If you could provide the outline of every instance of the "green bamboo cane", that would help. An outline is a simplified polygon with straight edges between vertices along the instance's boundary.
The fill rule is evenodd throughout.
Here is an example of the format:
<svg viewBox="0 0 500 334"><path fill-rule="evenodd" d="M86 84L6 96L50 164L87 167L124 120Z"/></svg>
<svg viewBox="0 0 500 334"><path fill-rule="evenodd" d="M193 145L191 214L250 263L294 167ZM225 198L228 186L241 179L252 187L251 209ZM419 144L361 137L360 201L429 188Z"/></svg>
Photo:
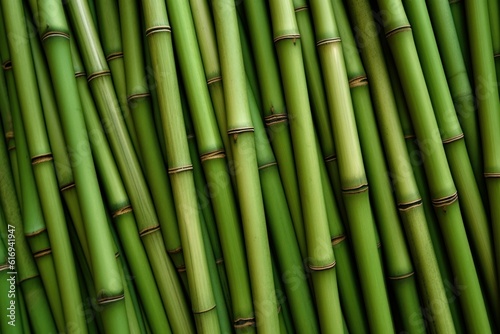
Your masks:
<svg viewBox="0 0 500 334"><path fill-rule="evenodd" d="M500 21L498 18L498 13L500 13L500 2L497 0L487 0L488 8L490 28L491 35L492 39L493 55L494 58L497 81L500 76Z"/></svg>
<svg viewBox="0 0 500 334"><path fill-rule="evenodd" d="M142 156L140 152L137 130L129 107L126 81L126 66L124 63L124 54L123 45L126 40L120 33L124 23L122 21L128 19L120 16L117 0L109 1L95 1L95 14L97 14L97 21L96 25L100 34L100 38L106 60L110 69L120 108L122 112L122 116L127 127L130 138L137 153L140 162L142 163Z"/></svg>
<svg viewBox="0 0 500 334"><path fill-rule="evenodd" d="M100 174L104 191L106 195L110 211L114 213L113 220L120 239L124 248L124 253L136 279L136 285L150 325L156 331L170 332L170 328L165 311L171 317L174 328L183 328L183 321L189 324L190 319L180 283L176 274L175 269L168 257L162 240L161 231L152 227L148 227L149 222L145 218L145 214L139 215L141 207L135 213L138 217L137 222L125 189L126 184L121 179L118 166L114 159L111 148L107 141L85 77L84 69L75 46L73 45L72 54L80 95L84 109L87 127L90 135L93 154L95 155L97 168ZM148 232L139 235L140 230ZM144 246L140 245L142 236ZM180 300L173 304L172 300Z"/></svg>
<svg viewBox="0 0 500 334"><path fill-rule="evenodd" d="M377 250L377 243L371 209L368 194L368 185L365 173L351 99L340 39L333 12L333 7L329 1L311 1L311 7L315 26L318 51L323 71L325 90L336 93L327 97L332 125L333 133L339 164L339 171L343 195L349 222L349 226L354 246L354 251L367 310L368 322L373 331L391 332L394 330L380 261Z"/></svg>
<svg viewBox="0 0 500 334"><path fill-rule="evenodd" d="M447 85L445 73L440 61L438 48L434 36L429 16L425 4L412 1L404 1L405 8L411 22L415 28L415 40L421 61L422 67L438 124L451 170L460 198L459 200L467 230L469 241L477 262L477 270L485 285L486 298L495 313L500 313L499 289L498 290L493 247L488 220L465 146L464 136L454 109L450 91Z"/></svg>
<svg viewBox="0 0 500 334"><path fill-rule="evenodd" d="M78 312L78 308L81 304L81 299L78 288L74 261L71 250L62 206L59 196L52 158L44 126L41 109L39 103L40 99L34 77L34 72L23 10L21 3L2 1L2 6L7 33L17 37L9 39L9 47L11 51L13 69L22 112L26 132L29 136L27 140L41 202L52 248L64 313L68 331L85 331L86 326L83 320L83 316Z"/></svg>
<svg viewBox="0 0 500 334"><path fill-rule="evenodd" d="M287 120L287 115L277 59L272 41L272 29L265 1L244 1L245 12L249 26L253 53L255 58L263 107L262 111L271 145L275 154L286 197L302 255L306 256L305 236L303 231L302 210L300 202L298 186L290 135Z"/></svg>
<svg viewBox="0 0 500 334"><path fill-rule="evenodd" d="M319 333L319 328L316 313L314 309L312 297L310 293L307 279L299 279L306 274L298 268L302 267L302 258L285 193L284 188L273 151L268 139L257 102L254 97L250 85L247 84L250 111L255 133L255 140L256 152L265 209L271 239L281 273L288 274L299 269L299 272L295 273L294 284L289 284L285 282L284 287L293 318L297 332ZM282 282L275 282L278 287Z"/></svg>
<svg viewBox="0 0 500 334"><path fill-rule="evenodd" d="M411 116L422 153L433 204L436 210L448 252L452 266L455 275L467 288L460 297L468 330L475 332L487 332L491 330L478 278L461 216L457 193L447 161L436 119L432 113L432 105L420 64L411 29L402 4L399 0L380 1L379 2L380 10L386 10L389 14L390 19L386 22L385 31L400 77L404 79L402 83Z"/></svg>
<svg viewBox="0 0 500 334"><path fill-rule="evenodd" d="M241 48L235 4L228 0L213 1L213 11L222 76L222 80L228 84L224 85L224 94L226 110L227 128L227 133L229 137L235 165L235 172L247 257L257 329L263 333L276 333L279 329L279 321L277 311L277 304L274 292L274 285L267 230L255 147L254 127L252 121L248 101L246 79Z"/></svg>
<svg viewBox="0 0 500 334"><path fill-rule="evenodd" d="M453 17L454 25L456 29L459 40L461 50L461 54L465 63L466 68L470 78L472 78L472 72L471 53L470 49L468 33L464 1L459 0L457 1L449 1L449 5L452 12Z"/></svg>
<svg viewBox="0 0 500 334"><path fill-rule="evenodd" d="M285 333L295 333L295 328L293 324L291 310L290 312L289 306L286 299L286 295L284 291L279 272L278 268L277 268L275 259L273 256L273 278L276 285L275 290L276 288L276 297L279 304L279 309L278 311L280 323L280 332Z"/></svg>
<svg viewBox="0 0 500 334"><path fill-rule="evenodd" d="M500 228L499 224L500 216L500 209L496 200L500 194L500 181L499 177L500 155L498 151L500 142L500 133L497 126L500 121L500 116L498 112L500 105L498 98L498 83L495 74L495 64L491 56L493 52L491 39L488 34L490 30L487 3L483 1L471 2L466 0L465 4L471 51L471 56L473 68L473 74L479 119L479 123L483 148L484 175L490 202L490 212L492 224L492 235L495 247L497 270L497 278L500 272ZM497 300L499 296L490 296Z"/></svg>
<svg viewBox="0 0 500 334"><path fill-rule="evenodd" d="M275 1L270 2L271 15L273 27L273 35L278 56L282 80L284 84L285 99L290 117L289 121L299 182L300 195L302 200L308 255L308 265L311 272L321 330L326 332L335 330L342 332L342 316L338 301L338 292L334 289L336 278L333 269L336 263L330 241L326 209L324 200L318 155L314 133L314 129L307 91L307 87L298 28L294 13L293 3L289 1Z"/></svg>
<svg viewBox="0 0 500 334"><path fill-rule="evenodd" d="M183 270L185 266L181 248L181 243L170 182L168 176L164 171L165 168L160 147L157 139L149 94L147 87L141 41L138 11L139 5L133 1L121 0L119 4L122 27L122 32L126 86L126 94L138 138L138 151L142 157L145 176L149 186L162 231L167 250L178 269Z"/></svg>
<svg viewBox="0 0 500 334"><path fill-rule="evenodd" d="M167 148L167 160L179 225L181 239L184 249L190 294L193 311L198 331L208 333L220 330L212 288L202 239L198 208L190 155L183 117L173 51L171 31L165 3L160 1L151 0L142 2L149 49L154 70L153 72L157 88L161 116Z"/></svg>
<svg viewBox="0 0 500 334"><path fill-rule="evenodd" d="M483 175L481 139L479 133L474 97L463 57L457 57L461 52L457 29L455 29L452 13L448 1L432 1L427 4L435 35L443 61L442 62L448 81L449 88L455 105L455 109L465 136L465 141L470 161L475 175L476 181L482 196L484 204L487 205L487 197Z"/></svg>
<svg viewBox="0 0 500 334"><path fill-rule="evenodd" d="M438 264L433 251L432 241L427 226L421 197L413 174L411 162L405 143L401 124L398 115L398 111L392 90L391 84L380 41L372 36L378 35L377 27L369 1L360 0L351 2L347 2L352 18L358 46L361 50L361 54L369 82L377 82L370 86L381 138L383 143L400 213L407 237L408 243L419 281L422 287L423 298L425 306L430 309L433 322L429 324L439 332L453 332L453 321L448 308L448 303ZM433 316L439 312L439 316ZM420 317L417 313L416 317Z"/></svg>
<svg viewBox="0 0 500 334"><path fill-rule="evenodd" d="M396 207L396 202L393 194L381 141L377 127L366 76L349 23L345 9L341 1L332 1L336 20L343 45L343 53L352 96L353 106L357 125L359 130L360 142L365 163L367 167L367 177L372 191L370 195L374 208L374 213L382 241L387 274L393 290L403 322L404 328L410 332L424 326L423 319L413 316L420 314L420 305L412 263Z"/></svg>

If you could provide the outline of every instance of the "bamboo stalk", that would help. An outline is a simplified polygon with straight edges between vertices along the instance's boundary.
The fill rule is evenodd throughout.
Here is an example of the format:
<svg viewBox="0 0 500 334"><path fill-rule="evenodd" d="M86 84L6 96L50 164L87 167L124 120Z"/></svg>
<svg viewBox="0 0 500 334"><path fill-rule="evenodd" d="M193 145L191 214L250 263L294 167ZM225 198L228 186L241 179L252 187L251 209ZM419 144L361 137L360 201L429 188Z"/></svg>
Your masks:
<svg viewBox="0 0 500 334"><path fill-rule="evenodd" d="M498 20L498 13L500 13L500 2L497 0L487 0L488 8L490 28L494 59L496 76L497 78L497 83L500 76L500 20Z"/></svg>
<svg viewBox="0 0 500 334"><path fill-rule="evenodd" d="M257 327L261 333L276 333L279 329L279 324L272 272L272 268L261 188L259 179L255 143L254 129L249 108L244 67L238 28L236 9L234 3L226 0L221 0L213 3L213 13L223 82L225 82L224 91L227 125L227 133L229 137L235 165L235 172L247 257Z"/></svg>
<svg viewBox="0 0 500 334"><path fill-rule="evenodd" d="M457 193L449 167L447 162L436 119L432 113L433 109L414 43L412 32L401 2L397 0L380 0L379 5L381 10L387 10L390 18L385 27L386 36L400 76L403 80L402 84L408 104L410 113L421 148L433 204L435 208L445 240L447 249L452 266L454 273L461 282L467 286L460 298L468 330L475 332L486 332L491 331L485 305L464 227L458 201Z"/></svg>
<svg viewBox="0 0 500 334"><path fill-rule="evenodd" d="M18 38L9 40L9 45L11 52L13 69L22 112L26 133L29 133L28 144L40 197L52 249L66 323L72 326L66 330L73 331L85 331L86 327L83 316L77 311L82 302L78 289L76 272L62 207L59 197L52 158L44 126L41 109L39 103L40 99L34 77L34 72L23 10L21 3L2 1L2 6L7 33L17 34Z"/></svg>
<svg viewBox="0 0 500 334"><path fill-rule="evenodd" d="M459 0L457 1L449 1L449 5L452 12L455 28L456 28L461 50L461 54L465 63L467 71L470 77L472 77L472 72L471 53L470 49L465 9L464 1Z"/></svg>

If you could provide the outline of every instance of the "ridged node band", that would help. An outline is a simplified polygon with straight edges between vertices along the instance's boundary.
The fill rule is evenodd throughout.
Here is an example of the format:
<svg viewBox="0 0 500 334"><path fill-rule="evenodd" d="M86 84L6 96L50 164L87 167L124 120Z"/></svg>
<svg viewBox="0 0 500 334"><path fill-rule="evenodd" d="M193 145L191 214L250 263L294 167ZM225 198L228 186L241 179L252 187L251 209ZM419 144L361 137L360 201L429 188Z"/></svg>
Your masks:
<svg viewBox="0 0 500 334"><path fill-rule="evenodd" d="M168 250L167 249L167 253L171 255L173 255L178 254L182 252L182 247L179 247L174 249Z"/></svg>
<svg viewBox="0 0 500 334"><path fill-rule="evenodd" d="M7 270L9 268L9 264L2 264L4 265L0 265L0 272L3 271Z"/></svg>
<svg viewBox="0 0 500 334"><path fill-rule="evenodd" d="M192 313L196 315L198 314L202 314L207 313L215 309L216 307L215 303L213 306L211 306L208 308L204 310L199 311L191 310L194 312Z"/></svg>
<svg viewBox="0 0 500 334"><path fill-rule="evenodd" d="M12 63L10 59L8 60L7 60L2 64L2 68L6 71L12 69Z"/></svg>
<svg viewBox="0 0 500 334"><path fill-rule="evenodd" d="M193 166L191 165L184 165L186 166L181 166L170 168L168 170L168 174L174 174L183 172L193 170Z"/></svg>
<svg viewBox="0 0 500 334"><path fill-rule="evenodd" d="M234 135L236 135L248 132L254 132L254 127L240 127L242 128L237 128L228 130L227 133L229 136Z"/></svg>
<svg viewBox="0 0 500 334"><path fill-rule="evenodd" d="M72 182L68 184L60 187L60 192L63 192L71 189L75 187L76 186L74 182Z"/></svg>
<svg viewBox="0 0 500 334"><path fill-rule="evenodd" d="M186 268L185 265L181 265L177 267L176 268L177 272L180 273L186 272Z"/></svg>
<svg viewBox="0 0 500 334"><path fill-rule="evenodd" d="M156 26L148 28L145 33L146 36L153 35L151 34L162 32L171 32L172 30L170 26L164 25L160 25L162 26Z"/></svg>
<svg viewBox="0 0 500 334"><path fill-rule="evenodd" d="M494 54L494 58L496 58L500 57L500 53L496 53L498 54Z"/></svg>
<svg viewBox="0 0 500 334"><path fill-rule="evenodd" d="M409 202L403 203L398 203L398 209L401 211L407 211L411 210L411 209L422 205L422 201L421 199L417 199L417 200Z"/></svg>
<svg viewBox="0 0 500 334"><path fill-rule="evenodd" d="M111 62L111 61L116 59L123 58L123 52L119 51L120 52L114 52L110 54L106 57L107 62Z"/></svg>
<svg viewBox="0 0 500 334"><path fill-rule="evenodd" d="M500 178L500 172L486 172L485 174L484 172L484 177L487 178Z"/></svg>
<svg viewBox="0 0 500 334"><path fill-rule="evenodd" d="M404 138L405 140L414 139L416 138L416 135L414 134L406 134L408 135L404 135Z"/></svg>
<svg viewBox="0 0 500 334"><path fill-rule="evenodd" d="M154 226L148 227L140 231L139 235L141 238L155 232L160 230L160 225L158 225Z"/></svg>
<svg viewBox="0 0 500 334"><path fill-rule="evenodd" d="M366 75L361 76L355 77L349 80L349 86L351 89L362 86L367 85L368 85L368 79Z"/></svg>
<svg viewBox="0 0 500 334"><path fill-rule="evenodd" d="M450 138L444 139L442 141L443 144L448 144L459 140L463 138L464 138L464 134L462 133L460 134Z"/></svg>
<svg viewBox="0 0 500 334"><path fill-rule="evenodd" d="M33 254L33 256L35 259L40 258L44 256L48 255L52 253L52 249L51 248L47 248L39 251Z"/></svg>
<svg viewBox="0 0 500 334"><path fill-rule="evenodd" d="M345 194L355 194L364 192L368 190L368 184L367 183L351 188L343 188L342 191Z"/></svg>
<svg viewBox="0 0 500 334"><path fill-rule="evenodd" d="M332 238L331 237L331 242L332 246L335 246L341 243L346 240L346 236L344 235L338 235L340 236L336 236Z"/></svg>
<svg viewBox="0 0 500 334"><path fill-rule="evenodd" d="M70 36L69 34L65 32L55 31L51 31L44 33L41 38L42 42L48 39L49 38L56 37L60 37L68 39L70 38Z"/></svg>
<svg viewBox="0 0 500 334"><path fill-rule="evenodd" d="M267 127L269 127L278 124L283 123L288 121L288 114L284 113L280 113L278 114L273 114L265 117L264 120Z"/></svg>
<svg viewBox="0 0 500 334"><path fill-rule="evenodd" d="M130 103L134 100L142 98L146 98L150 96L150 93L146 92L145 93L141 93L133 94L127 97L128 104L129 103Z"/></svg>
<svg viewBox="0 0 500 334"><path fill-rule="evenodd" d="M262 170L270 167L278 165L277 164L277 162L275 161L268 163L262 165L257 168L260 170Z"/></svg>
<svg viewBox="0 0 500 334"><path fill-rule="evenodd" d="M200 159L202 163L203 162L210 160L217 159L222 159L226 157L224 150L219 150L215 151L207 153L200 155Z"/></svg>
<svg viewBox="0 0 500 334"><path fill-rule="evenodd" d="M414 275L414 272L411 272L409 273L397 276L388 276L388 279L391 280L400 280L408 278Z"/></svg>
<svg viewBox="0 0 500 334"><path fill-rule="evenodd" d="M217 77L212 77L214 78L207 79L207 85L210 85L217 82L222 81L222 77L220 76L215 76Z"/></svg>
<svg viewBox="0 0 500 334"><path fill-rule="evenodd" d="M300 39L300 34L286 34L284 35L278 36L274 38L274 43L276 43L283 40L290 39L294 41L295 43L295 40Z"/></svg>
<svg viewBox="0 0 500 334"><path fill-rule="evenodd" d="M239 329L251 326L254 326L256 323L256 321L254 317L250 318L240 318L235 320L233 326L235 329Z"/></svg>
<svg viewBox="0 0 500 334"><path fill-rule="evenodd" d="M331 155L324 158L324 160L326 163L335 161L337 160L337 156L334 154L335 155Z"/></svg>
<svg viewBox="0 0 500 334"><path fill-rule="evenodd" d="M222 258L220 258L216 260L216 264L219 265L224 263L224 259Z"/></svg>
<svg viewBox="0 0 500 334"><path fill-rule="evenodd" d="M9 131L5 133L5 139L8 140L13 139L14 137L14 133L13 131Z"/></svg>
<svg viewBox="0 0 500 334"><path fill-rule="evenodd" d="M458 198L458 193L456 192L451 195L441 198L431 200L434 207L441 207L445 206L450 205L455 202Z"/></svg>
<svg viewBox="0 0 500 334"><path fill-rule="evenodd" d="M133 210L131 206L132 205L128 205L124 207L113 212L112 217L113 219L125 214L132 212Z"/></svg>
<svg viewBox="0 0 500 334"><path fill-rule="evenodd" d="M339 37L336 37L332 38L328 38L317 41L316 46L318 47L333 43L339 43L341 42L341 38Z"/></svg>
<svg viewBox="0 0 500 334"><path fill-rule="evenodd" d="M104 71L99 71L91 74L87 77L87 81L90 83L93 80L100 77L106 76L110 76L111 74L110 70L102 70Z"/></svg>
<svg viewBox="0 0 500 334"><path fill-rule="evenodd" d="M322 271L334 268L336 265L336 261L332 261L334 262L324 265L320 266L316 266L314 265L308 264L308 268L312 271Z"/></svg>
<svg viewBox="0 0 500 334"><path fill-rule="evenodd" d="M52 161L53 160L53 156L52 153L48 153L44 154L32 157L31 160L32 165L35 165L40 164L46 162Z"/></svg>
<svg viewBox="0 0 500 334"><path fill-rule="evenodd" d="M80 72L75 72L75 78L84 77L86 77L86 72L82 71L78 71Z"/></svg>
<svg viewBox="0 0 500 334"><path fill-rule="evenodd" d="M398 33L410 30L412 29L410 25L405 25L398 27L388 31L387 33L386 31L386 38L388 38L397 34Z"/></svg>
<svg viewBox="0 0 500 334"><path fill-rule="evenodd" d="M309 8L309 6L308 5L304 5L302 6L296 7L295 10L296 13L301 11L308 10Z"/></svg>
<svg viewBox="0 0 500 334"><path fill-rule="evenodd" d="M101 305L107 304L122 300L124 299L124 295L122 294L123 295L114 296L99 298L98 300L98 304Z"/></svg>

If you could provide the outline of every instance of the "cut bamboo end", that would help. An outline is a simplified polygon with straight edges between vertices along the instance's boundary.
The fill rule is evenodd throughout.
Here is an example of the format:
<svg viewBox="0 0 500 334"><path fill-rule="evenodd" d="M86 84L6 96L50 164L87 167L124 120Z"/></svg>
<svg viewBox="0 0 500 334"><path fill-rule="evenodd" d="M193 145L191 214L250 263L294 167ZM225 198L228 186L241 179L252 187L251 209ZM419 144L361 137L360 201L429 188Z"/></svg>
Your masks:
<svg viewBox="0 0 500 334"><path fill-rule="evenodd" d="M295 7L295 11L296 13L301 11L308 10L309 10L309 6L307 5L303 5L301 6L300 6L296 8Z"/></svg>
<svg viewBox="0 0 500 334"><path fill-rule="evenodd" d="M346 236L344 235L340 235L331 238L331 242L332 246L336 246L340 244L341 243L346 240Z"/></svg>
<svg viewBox="0 0 500 334"><path fill-rule="evenodd" d="M132 212L133 210L131 206L132 205L128 205L124 207L113 212L112 217L113 219L119 216Z"/></svg>
<svg viewBox="0 0 500 334"><path fill-rule="evenodd" d="M433 199L432 202L434 207L441 207L450 205L455 202L458 198L458 193L456 192L451 195L441 198L437 199Z"/></svg>
<svg viewBox="0 0 500 334"><path fill-rule="evenodd" d="M5 134L5 139L7 140L14 139L14 132L12 131L7 131Z"/></svg>
<svg viewBox="0 0 500 334"><path fill-rule="evenodd" d="M450 138L444 139L442 141L443 144L449 144L462 139L464 138L464 134L462 133L460 134L459 134Z"/></svg>
<svg viewBox="0 0 500 334"><path fill-rule="evenodd" d="M224 263L224 259L222 258L220 258L216 260L216 264L219 265Z"/></svg>
<svg viewBox="0 0 500 334"><path fill-rule="evenodd" d="M276 161L272 161L274 162L267 163L260 166L257 168L260 170L267 169L265 168L271 167L277 165L277 162Z"/></svg>
<svg viewBox="0 0 500 334"><path fill-rule="evenodd" d="M11 60L7 60L3 63L2 64L2 68L6 71L7 71L11 69L12 69L12 64Z"/></svg>
<svg viewBox="0 0 500 334"><path fill-rule="evenodd" d="M361 193L367 191L368 191L368 184L366 183L352 188L343 188L342 191L345 194L354 194Z"/></svg>
<svg viewBox="0 0 500 334"><path fill-rule="evenodd" d="M72 183L65 185L61 187L60 188L60 192L63 192L71 189L75 187L76 186L74 182L70 182Z"/></svg>
<svg viewBox="0 0 500 334"><path fill-rule="evenodd" d="M111 62L113 60L120 59L118 58L123 58L123 52L119 51L120 52L114 52L110 54L106 57L107 62Z"/></svg>
<svg viewBox="0 0 500 334"><path fill-rule="evenodd" d="M277 124L283 123L288 121L288 114L284 113L280 113L278 114L274 114L267 116L264 118L265 124L268 127L270 127Z"/></svg>
<svg viewBox="0 0 500 334"><path fill-rule="evenodd" d="M341 42L341 38L339 37L335 37L331 38L328 38L317 41L316 46L318 47L323 46L329 44L335 43L339 43Z"/></svg>
<svg viewBox="0 0 500 334"><path fill-rule="evenodd" d="M413 276L414 274L413 270L412 272L406 274L395 276L388 276L388 279L391 280L402 280Z"/></svg>
<svg viewBox="0 0 500 334"><path fill-rule="evenodd" d="M106 76L110 76L111 74L110 70L105 70L97 72L91 74L87 77L87 81L90 83L93 80L100 77Z"/></svg>
<svg viewBox="0 0 500 334"><path fill-rule="evenodd" d="M203 310L197 311L193 309L193 314L197 315L207 313L215 309L216 308L216 304L214 304L214 305L207 308Z"/></svg>
<svg viewBox="0 0 500 334"><path fill-rule="evenodd" d="M139 235L141 238L155 232L160 230L160 225L155 225L157 226L148 227L139 232Z"/></svg>
<svg viewBox="0 0 500 334"><path fill-rule="evenodd" d="M401 32L410 31L412 29L410 25L402 25L404 26L397 27L393 29L386 32L386 38L392 37L393 36Z"/></svg>
<svg viewBox="0 0 500 334"><path fill-rule="evenodd" d="M83 71L79 71L81 72L75 72L75 78L84 77L86 76L86 73Z"/></svg>
<svg viewBox="0 0 500 334"><path fill-rule="evenodd" d="M52 253L52 249L51 248L47 248L39 251L33 254L33 256L35 259L40 258L44 256L48 255Z"/></svg>
<svg viewBox="0 0 500 334"><path fill-rule="evenodd" d="M68 33L59 31L49 31L44 34L43 34L41 38L42 42L50 38L56 37L65 38L69 40L70 36Z"/></svg>
<svg viewBox="0 0 500 334"><path fill-rule="evenodd" d="M222 81L222 77L221 76L217 76L212 78L207 79L207 85L210 85L220 81Z"/></svg>
<svg viewBox="0 0 500 334"><path fill-rule="evenodd" d="M316 266L314 265L308 264L308 268L312 271L323 271L331 269L335 267L336 265L336 261L332 261L334 262L324 265L320 266Z"/></svg>
<svg viewBox="0 0 500 334"><path fill-rule="evenodd" d="M351 89L362 86L368 85L368 79L366 75L362 75L362 76L355 77L349 80L349 86Z"/></svg>
<svg viewBox="0 0 500 334"><path fill-rule="evenodd" d="M170 175L193 170L193 166L191 165L184 165L186 166L181 166L170 168L168 170L168 174L170 174Z"/></svg>
<svg viewBox="0 0 500 334"><path fill-rule="evenodd" d="M200 159L202 163L209 160L218 159L224 159L226 156L224 150L218 150L211 152L200 155Z"/></svg>
<svg viewBox="0 0 500 334"><path fill-rule="evenodd" d="M97 301L99 305L103 305L108 304L119 301L124 299L124 294L120 294L122 295L99 298Z"/></svg>
<svg viewBox="0 0 500 334"><path fill-rule="evenodd" d="M170 26L166 25L162 25L158 26L154 26L147 29L146 29L145 33L146 37L156 33L165 32L170 33L172 30Z"/></svg>
<svg viewBox="0 0 500 334"><path fill-rule="evenodd" d="M47 154L43 154L36 156L32 157L31 160L32 165L35 165L40 164L46 162L52 161L53 160L53 156L52 153L45 153Z"/></svg>
<svg viewBox="0 0 500 334"><path fill-rule="evenodd" d="M146 92L144 93L140 93L129 95L127 98L127 100L129 104L134 100L140 99L142 98L146 98L150 97L150 93Z"/></svg>
<svg viewBox="0 0 500 334"><path fill-rule="evenodd" d="M182 247L179 247L174 249L168 250L167 249L167 253L171 255L173 255L178 254L182 252Z"/></svg>
<svg viewBox="0 0 500 334"><path fill-rule="evenodd" d="M256 322L255 318L253 317L251 318L240 318L235 320L233 326L236 329L240 329L252 326L255 326Z"/></svg>
<svg viewBox="0 0 500 334"><path fill-rule="evenodd" d="M417 199L417 200L409 202L403 203L398 203L398 207L399 211L408 211L414 208L422 205L422 199Z"/></svg>
<svg viewBox="0 0 500 334"><path fill-rule="evenodd" d="M333 162L337 160L337 156L335 155L332 155L325 157L324 160L326 163Z"/></svg>
<svg viewBox="0 0 500 334"><path fill-rule="evenodd" d="M500 178L500 172L488 172L483 174L485 178Z"/></svg>
<svg viewBox="0 0 500 334"><path fill-rule="evenodd" d="M274 38L274 43L276 43L280 41L290 39L294 41L294 42L301 37L300 34L286 34L284 35L278 36Z"/></svg>

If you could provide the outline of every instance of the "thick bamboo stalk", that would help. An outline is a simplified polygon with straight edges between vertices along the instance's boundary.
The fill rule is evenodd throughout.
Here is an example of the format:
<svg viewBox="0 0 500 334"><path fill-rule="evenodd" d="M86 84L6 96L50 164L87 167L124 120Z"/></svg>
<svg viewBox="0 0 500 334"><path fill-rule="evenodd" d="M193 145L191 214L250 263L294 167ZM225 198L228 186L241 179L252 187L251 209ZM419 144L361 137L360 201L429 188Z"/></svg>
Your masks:
<svg viewBox="0 0 500 334"><path fill-rule="evenodd" d="M399 76L403 78L402 83L417 137L421 146L424 165L431 193L432 201L438 217L454 273L461 282L467 286L460 298L468 329L473 332L491 332L485 305L464 227L459 205L457 193L446 157L436 119L433 113L433 109L418 56L411 29L402 4L400 0L379 0L380 10L387 10L390 18L385 27L386 36L398 70Z"/></svg>
<svg viewBox="0 0 500 334"><path fill-rule="evenodd" d="M276 299L274 293L274 283L272 273L271 258L260 182L255 147L254 129L248 103L245 72L241 48L235 4L227 0L213 1L213 12L222 77L226 110L227 129L235 166L235 172L247 257L257 327L261 333L275 333L279 330L278 311Z"/></svg>
<svg viewBox="0 0 500 334"><path fill-rule="evenodd" d="M305 231L307 245L308 265L311 272L321 330L326 332L333 331L343 332L342 317L338 297L338 292L331 288L335 285L336 278L334 268L336 263L329 235L329 230L321 180L316 141L307 88L299 32L292 2L287 0L283 1L275 0L270 2L270 6L273 29L273 35L278 56L286 103L290 117L289 121L297 171L299 178L299 187L303 208Z"/></svg>

